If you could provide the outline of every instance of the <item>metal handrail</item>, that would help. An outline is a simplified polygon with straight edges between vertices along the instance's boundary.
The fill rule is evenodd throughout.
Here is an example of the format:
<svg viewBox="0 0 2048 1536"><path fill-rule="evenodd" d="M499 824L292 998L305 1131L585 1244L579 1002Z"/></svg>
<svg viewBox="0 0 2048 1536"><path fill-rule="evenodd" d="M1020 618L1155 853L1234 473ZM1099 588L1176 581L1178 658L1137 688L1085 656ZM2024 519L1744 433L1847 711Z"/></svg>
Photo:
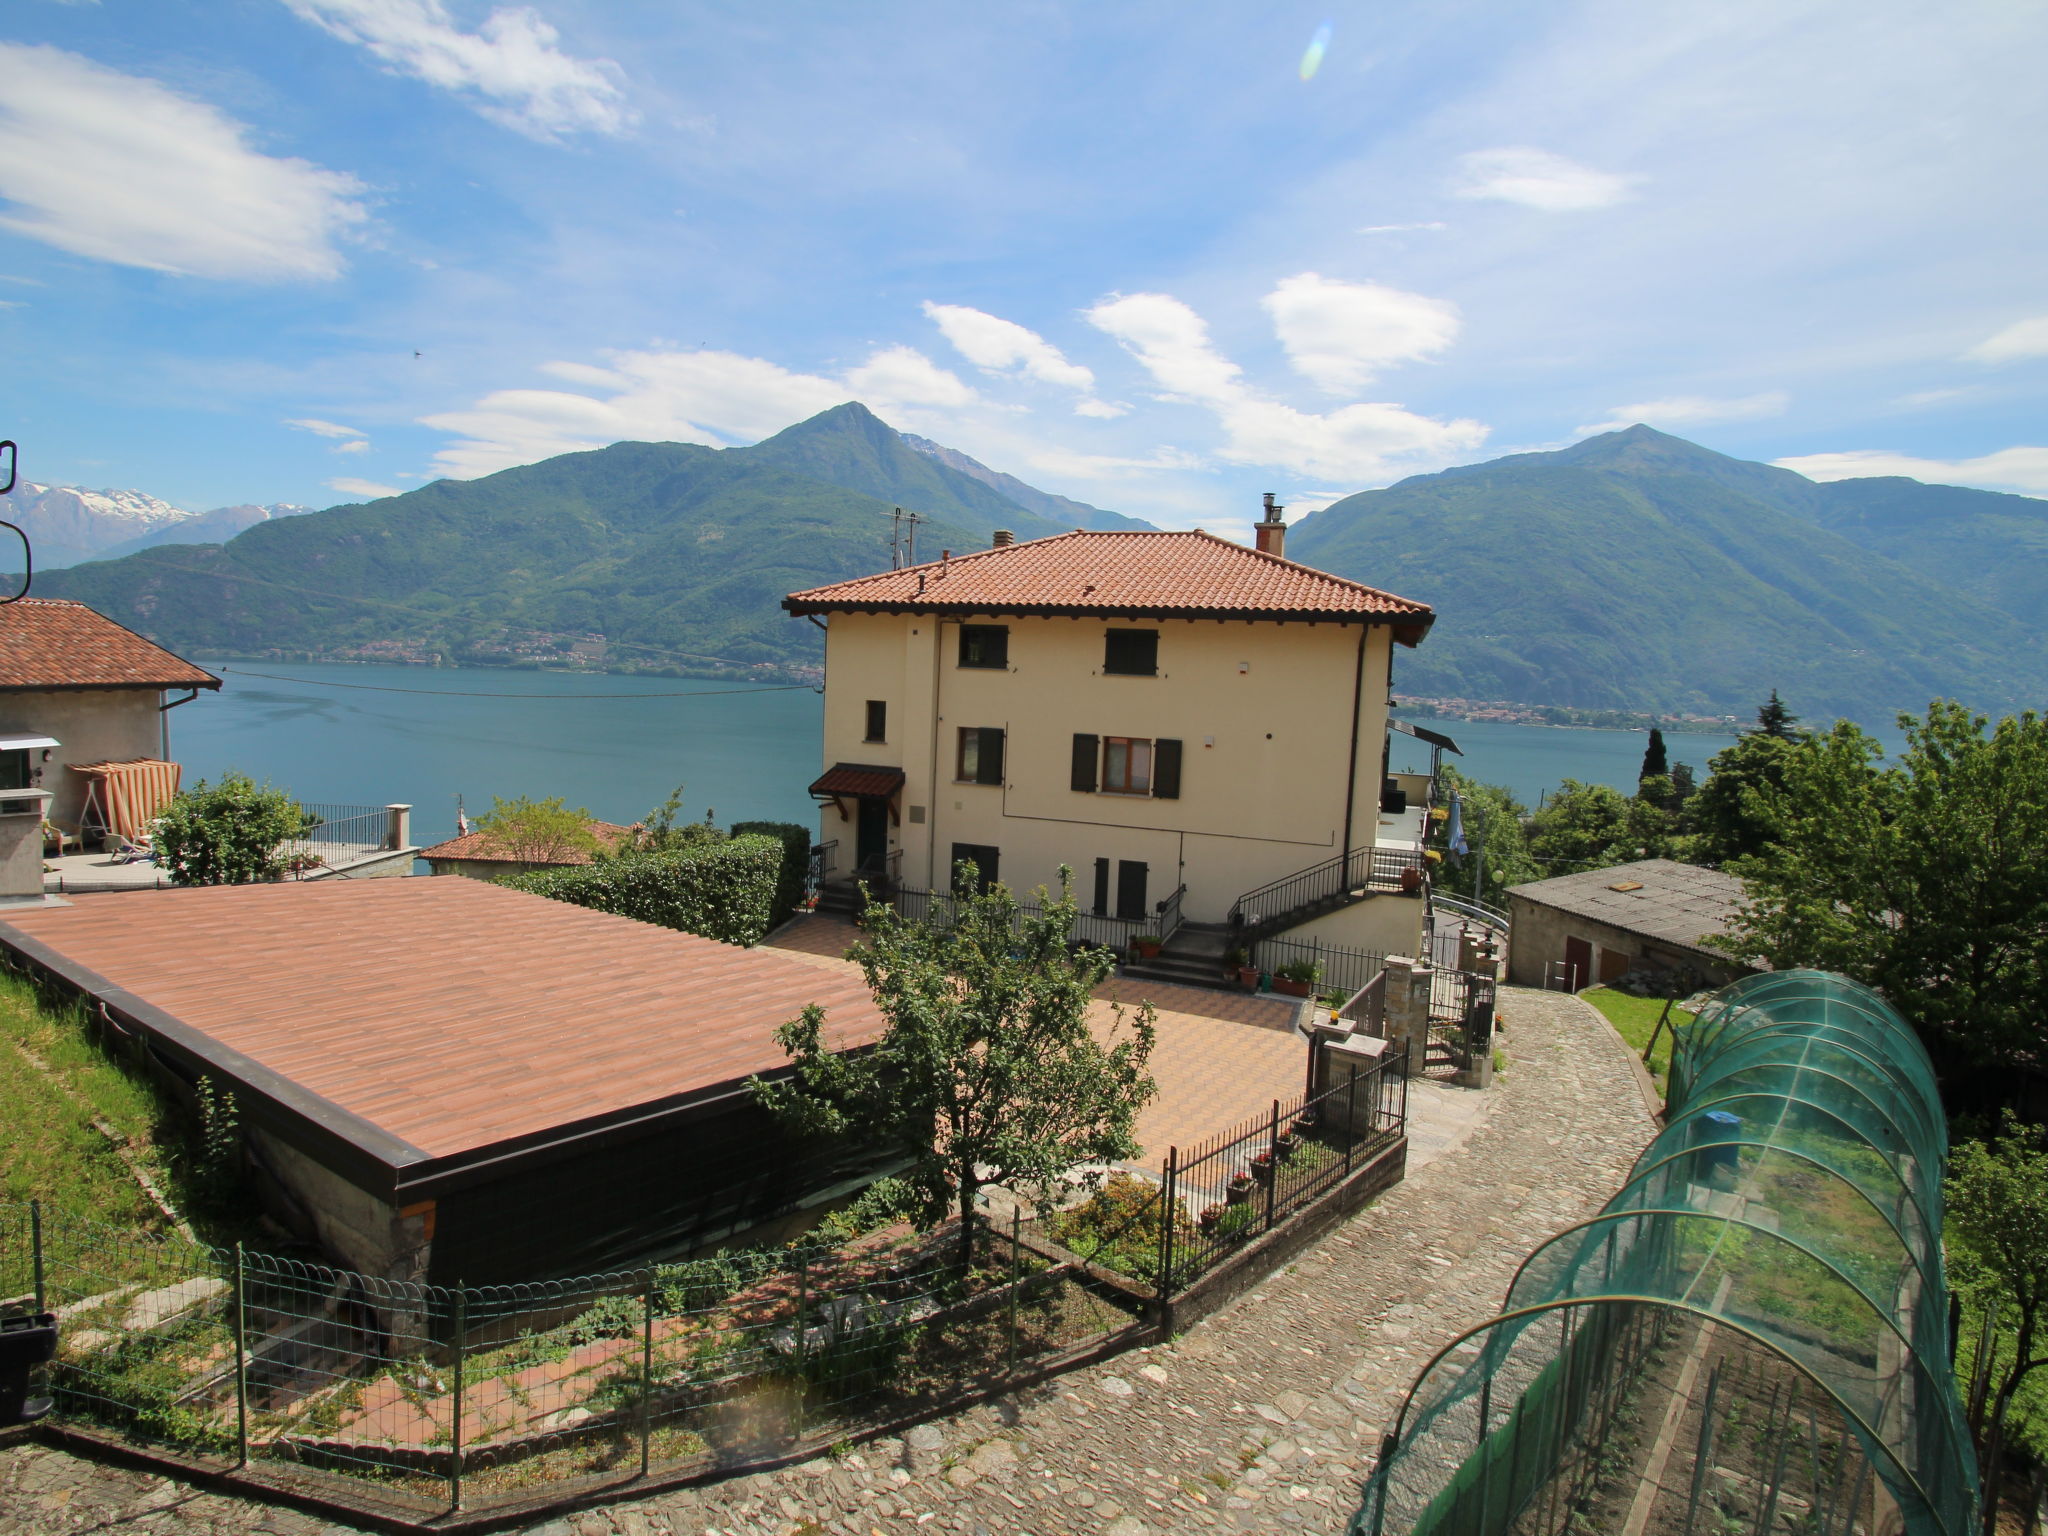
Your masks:
<svg viewBox="0 0 2048 1536"><path fill-rule="evenodd" d="M1479 899L1450 895L1437 891L1432 894L1435 908L1481 923L1505 936L1509 931L1509 914L1505 911Z"/></svg>
<svg viewBox="0 0 2048 1536"><path fill-rule="evenodd" d="M1228 919L1232 927L1257 933L1283 929L1291 915L1351 891L1403 891L1406 872L1412 868L1420 876L1427 867L1422 851L1362 846L1242 895L1233 905Z"/></svg>
<svg viewBox="0 0 2048 1536"><path fill-rule="evenodd" d="M1171 939L1184 922L1182 907L1187 888L1183 884L1168 898L1157 904L1158 926L1153 930L1163 944Z"/></svg>

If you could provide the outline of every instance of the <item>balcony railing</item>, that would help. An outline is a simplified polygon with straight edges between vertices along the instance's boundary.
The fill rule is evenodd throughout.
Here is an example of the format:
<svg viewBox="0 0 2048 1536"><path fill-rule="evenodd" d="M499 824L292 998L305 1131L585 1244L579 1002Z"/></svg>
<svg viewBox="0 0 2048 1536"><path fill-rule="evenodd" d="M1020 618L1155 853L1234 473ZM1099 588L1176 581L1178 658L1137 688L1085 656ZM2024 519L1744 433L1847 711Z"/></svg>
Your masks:
<svg viewBox="0 0 2048 1536"><path fill-rule="evenodd" d="M1281 930L1303 916L1339 903L1341 899L1359 892L1418 894L1425 888L1427 862L1421 849L1363 847L1297 872L1239 897L1228 918L1232 926L1258 936Z"/></svg>

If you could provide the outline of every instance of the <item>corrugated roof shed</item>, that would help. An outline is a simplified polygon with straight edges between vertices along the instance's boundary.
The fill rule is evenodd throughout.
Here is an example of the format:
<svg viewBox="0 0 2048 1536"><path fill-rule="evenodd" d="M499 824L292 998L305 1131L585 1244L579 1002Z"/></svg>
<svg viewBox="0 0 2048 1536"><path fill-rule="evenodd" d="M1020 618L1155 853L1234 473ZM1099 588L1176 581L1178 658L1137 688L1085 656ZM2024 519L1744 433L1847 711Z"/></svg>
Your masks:
<svg viewBox="0 0 2048 1536"><path fill-rule="evenodd" d="M1725 933L1743 897L1742 882L1731 874L1670 860L1653 859L1566 875L1511 887L1506 894L1633 933L1698 950L1705 936ZM1717 951L1706 951L1719 960L1729 958Z"/></svg>

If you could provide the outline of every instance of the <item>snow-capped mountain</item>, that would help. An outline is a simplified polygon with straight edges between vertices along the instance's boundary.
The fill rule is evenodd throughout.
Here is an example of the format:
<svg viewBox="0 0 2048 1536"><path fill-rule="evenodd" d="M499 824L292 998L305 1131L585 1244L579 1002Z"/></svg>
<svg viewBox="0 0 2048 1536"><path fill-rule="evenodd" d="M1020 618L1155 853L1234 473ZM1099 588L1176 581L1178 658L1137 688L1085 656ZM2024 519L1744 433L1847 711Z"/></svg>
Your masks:
<svg viewBox="0 0 2048 1536"><path fill-rule="evenodd" d="M258 522L312 510L292 503L269 506L243 505L195 513L139 491L58 486L22 481L11 496L0 498L0 519L15 523L28 534L37 569L54 569L96 559L110 558L160 544L222 541ZM0 567L18 563L13 539L0 540Z"/></svg>

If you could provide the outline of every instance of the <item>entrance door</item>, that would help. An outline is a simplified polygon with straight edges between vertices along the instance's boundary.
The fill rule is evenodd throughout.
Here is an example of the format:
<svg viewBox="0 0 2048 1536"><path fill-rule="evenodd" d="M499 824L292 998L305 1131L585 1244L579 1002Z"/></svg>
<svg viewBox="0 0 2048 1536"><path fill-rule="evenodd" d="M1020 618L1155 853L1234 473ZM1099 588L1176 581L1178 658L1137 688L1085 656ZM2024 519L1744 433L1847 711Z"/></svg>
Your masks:
<svg viewBox="0 0 2048 1536"><path fill-rule="evenodd" d="M1591 942L1582 938L1568 937L1565 944L1565 964L1569 974L1566 983L1566 990L1576 991L1593 983L1592 969L1593 955Z"/></svg>
<svg viewBox="0 0 2048 1536"><path fill-rule="evenodd" d="M858 801L856 847L856 866L863 871L880 871L885 867L888 853L888 825L887 800L863 796Z"/></svg>
<svg viewBox="0 0 2048 1536"><path fill-rule="evenodd" d="M1148 866L1143 862L1119 861L1117 876L1117 918L1142 921L1150 916L1147 900Z"/></svg>

